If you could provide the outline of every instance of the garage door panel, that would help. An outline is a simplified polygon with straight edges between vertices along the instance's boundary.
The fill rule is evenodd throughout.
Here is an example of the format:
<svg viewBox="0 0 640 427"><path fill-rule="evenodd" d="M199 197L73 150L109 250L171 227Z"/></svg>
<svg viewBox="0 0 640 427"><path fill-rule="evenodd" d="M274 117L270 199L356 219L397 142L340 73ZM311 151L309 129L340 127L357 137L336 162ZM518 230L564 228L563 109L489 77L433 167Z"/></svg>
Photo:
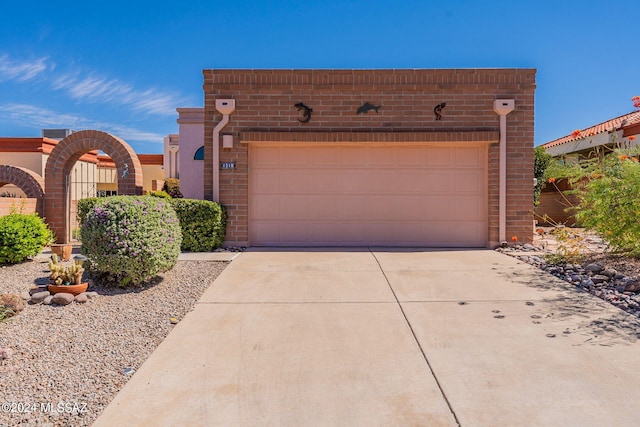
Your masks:
<svg viewBox="0 0 640 427"><path fill-rule="evenodd" d="M486 192L486 147L398 146L376 145L250 146L249 211L250 244L257 245L346 246L351 245L484 247L487 233Z"/></svg>
<svg viewBox="0 0 640 427"><path fill-rule="evenodd" d="M395 166L397 161L396 150L391 150L387 147L383 146L384 147L371 147L368 151L368 155L367 162L363 166L367 168L371 166Z"/></svg>
<svg viewBox="0 0 640 427"><path fill-rule="evenodd" d="M315 147L309 150L309 160L307 164L311 166L324 166L335 167L338 163L340 151L336 150L327 149L327 147Z"/></svg>
<svg viewBox="0 0 640 427"><path fill-rule="evenodd" d="M452 162L452 148L444 147L433 147L428 151L427 156L427 166L441 166L450 167Z"/></svg>
<svg viewBox="0 0 640 427"><path fill-rule="evenodd" d="M474 193L480 195L484 193L484 189L487 185L484 181L484 173L480 170L475 170L471 171L466 170L458 172L454 176L454 191L457 193Z"/></svg>
<svg viewBox="0 0 640 427"><path fill-rule="evenodd" d="M427 151L422 147L407 147L401 150L398 150L397 155L397 164L399 167L424 166L427 162Z"/></svg>
<svg viewBox="0 0 640 427"><path fill-rule="evenodd" d="M478 163L478 159L480 156L480 149L476 147L467 147L463 148L455 148L455 165L459 167L465 167L463 166L473 167L477 167Z"/></svg>

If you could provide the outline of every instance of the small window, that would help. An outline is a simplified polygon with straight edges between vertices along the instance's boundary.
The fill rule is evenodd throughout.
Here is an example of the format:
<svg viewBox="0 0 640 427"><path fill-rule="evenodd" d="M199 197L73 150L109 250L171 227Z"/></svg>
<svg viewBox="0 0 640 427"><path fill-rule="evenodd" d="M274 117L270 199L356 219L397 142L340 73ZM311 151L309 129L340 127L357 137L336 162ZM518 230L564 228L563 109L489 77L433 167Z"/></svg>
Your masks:
<svg viewBox="0 0 640 427"><path fill-rule="evenodd" d="M194 156L194 160L204 160L204 146L202 146L195 152Z"/></svg>

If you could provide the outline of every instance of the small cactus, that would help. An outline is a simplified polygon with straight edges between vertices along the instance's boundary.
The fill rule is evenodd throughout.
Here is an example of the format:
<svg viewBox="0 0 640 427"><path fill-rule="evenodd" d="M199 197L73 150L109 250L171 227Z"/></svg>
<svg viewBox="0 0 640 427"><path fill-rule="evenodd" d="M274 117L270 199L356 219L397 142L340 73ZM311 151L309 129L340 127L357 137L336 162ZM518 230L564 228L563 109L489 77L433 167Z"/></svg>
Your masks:
<svg viewBox="0 0 640 427"><path fill-rule="evenodd" d="M49 268L51 272L50 276L49 276L53 283L57 285L63 285L80 284L81 282L84 271L81 260L76 260L73 264L66 266L60 265L57 255L53 254L49 263Z"/></svg>

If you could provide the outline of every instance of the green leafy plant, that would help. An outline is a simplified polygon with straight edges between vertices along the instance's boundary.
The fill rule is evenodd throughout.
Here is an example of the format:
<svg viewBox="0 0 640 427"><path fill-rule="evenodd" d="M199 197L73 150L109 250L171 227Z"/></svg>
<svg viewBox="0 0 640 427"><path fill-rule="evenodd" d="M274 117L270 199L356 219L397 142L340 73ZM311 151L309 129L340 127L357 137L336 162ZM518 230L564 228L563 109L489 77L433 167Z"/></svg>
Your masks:
<svg viewBox="0 0 640 427"><path fill-rule="evenodd" d="M172 199L170 202L178 216L182 233L182 250L186 251L199 252L208 251L221 246L224 241L226 230L226 213L221 205L215 202L203 200L189 199Z"/></svg>
<svg viewBox="0 0 640 427"><path fill-rule="evenodd" d="M52 242L52 233L40 217L36 214L19 214L16 213L0 217L0 264L13 264L21 262L25 260L29 257L34 256L41 252L44 247Z"/></svg>
<svg viewBox="0 0 640 427"><path fill-rule="evenodd" d="M555 226L551 232L558 243L555 254L545 254L545 260L550 263L554 264L565 263L576 264L581 262L585 259L587 246L582 235L575 232L570 228L559 225L560 226Z"/></svg>
<svg viewBox="0 0 640 427"><path fill-rule="evenodd" d="M105 199L101 197L93 197L81 199L77 201L77 219L79 224L81 225L85 223L89 211L93 210L94 206L99 202Z"/></svg>
<svg viewBox="0 0 640 427"><path fill-rule="evenodd" d="M640 257L640 204L640 164L637 159L637 153L626 150L603 158L598 168L592 172L589 180L580 194L581 202L576 216L586 228L593 230L603 237L615 251L628 254L636 257Z"/></svg>
<svg viewBox="0 0 640 427"><path fill-rule="evenodd" d="M15 316L15 312L11 309L5 306L1 305L0 306L0 322L11 317Z"/></svg>
<svg viewBox="0 0 640 427"><path fill-rule="evenodd" d="M138 285L153 278L159 273L170 270L177 261L182 240L180 227L177 215L167 201L159 198L147 196L115 196L98 200L91 210L87 212L86 219L81 228L82 252L88 259L87 265L90 272L101 278L116 282L121 286Z"/></svg>
<svg viewBox="0 0 640 427"><path fill-rule="evenodd" d="M536 183L534 189L534 204L536 207L539 203L539 199L540 193L545 184L544 176L548 166L552 161L552 156L546 152L543 146L539 146L534 148L534 176L536 179Z"/></svg>
<svg viewBox="0 0 640 427"><path fill-rule="evenodd" d="M167 199L171 199L171 197L166 191L160 190L156 190L158 191L151 191L147 193L147 195L155 197Z"/></svg>

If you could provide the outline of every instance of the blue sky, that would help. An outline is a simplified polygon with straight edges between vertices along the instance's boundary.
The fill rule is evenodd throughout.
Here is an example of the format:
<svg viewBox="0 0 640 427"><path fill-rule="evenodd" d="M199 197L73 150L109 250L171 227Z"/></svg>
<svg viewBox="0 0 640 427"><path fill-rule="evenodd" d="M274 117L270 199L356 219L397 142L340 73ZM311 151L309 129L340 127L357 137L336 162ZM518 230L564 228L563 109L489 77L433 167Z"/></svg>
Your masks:
<svg viewBox="0 0 640 427"><path fill-rule="evenodd" d="M0 16L0 136L39 136L42 128L102 129L127 140L138 153L161 153L163 136L177 132L175 107L203 106L202 69L213 68L537 68L535 145L634 110L630 97L640 94L640 59L635 47L639 1L479 1L339 1L335 0L279 1L242 0L216 1L58 1L4 2Z"/></svg>

